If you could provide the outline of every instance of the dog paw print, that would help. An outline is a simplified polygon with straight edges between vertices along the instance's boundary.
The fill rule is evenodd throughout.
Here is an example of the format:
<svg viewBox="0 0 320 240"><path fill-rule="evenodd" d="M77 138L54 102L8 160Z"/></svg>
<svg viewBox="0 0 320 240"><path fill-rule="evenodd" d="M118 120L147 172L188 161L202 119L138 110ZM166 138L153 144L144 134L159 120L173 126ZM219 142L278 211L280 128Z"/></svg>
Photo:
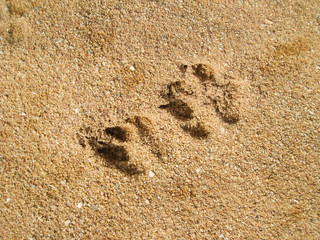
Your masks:
<svg viewBox="0 0 320 240"><path fill-rule="evenodd" d="M208 137L210 132L204 123L199 121L195 115L195 112L191 106L188 102L188 96L196 95L196 91L191 88L191 86L188 86L185 81L176 81L168 84L166 89L161 95L170 102L168 104L160 105L159 108L167 111L174 117L179 120L184 122L184 124L181 124L181 128L190 135L195 138L203 139Z"/></svg>
<svg viewBox="0 0 320 240"><path fill-rule="evenodd" d="M241 86L235 79L233 76L228 75L223 72L219 71L215 71L210 65L204 64L197 64L192 66L194 71L194 75L199 78L203 85L205 89L207 95L215 106L216 110L224 121L230 123L237 123L240 119L240 111L241 107L240 104L240 100L241 96L240 91Z"/></svg>
<svg viewBox="0 0 320 240"><path fill-rule="evenodd" d="M78 138L79 144L83 147L89 146L95 153L98 156L105 160L107 164L115 167L122 172L128 175L135 175L145 173L145 167L141 159L136 156L133 156L133 143L141 140L143 146L149 148L149 151L157 158L161 161L165 152L166 146L157 136L154 132L154 124L149 118L141 116L134 116L125 120L125 124L121 126L115 126L111 127L99 128L95 131L90 128L82 128L78 134Z"/></svg>
<svg viewBox="0 0 320 240"><path fill-rule="evenodd" d="M187 133L196 138L203 139L207 138L210 133L209 127L203 122L199 121L200 117L195 116L195 112L191 106L191 104L188 104L188 99L193 98L199 98L203 96L210 100L210 104L214 105L216 111L221 116L222 120L228 123L235 123L239 121L240 117L240 84L236 82L234 77L228 75L219 69L215 69L209 65L205 64L196 64L191 66L193 71L192 74L197 77L199 81L187 84L186 81L177 81L170 83L162 93L162 97L168 101L168 103L158 107L167 111L176 118L187 123L180 126ZM180 68L185 78L188 67L187 65L181 65Z"/></svg>
<svg viewBox="0 0 320 240"><path fill-rule="evenodd" d="M116 126L114 127L109 127L102 129L101 128L95 131L90 128L84 128L80 129L80 133L78 135L78 140L81 146L85 147L89 146L95 153L98 156L105 160L107 164L113 166L122 172L130 176L144 173L145 169L143 165L139 162L135 161L130 152L130 142L133 137L133 130L128 126Z"/></svg>

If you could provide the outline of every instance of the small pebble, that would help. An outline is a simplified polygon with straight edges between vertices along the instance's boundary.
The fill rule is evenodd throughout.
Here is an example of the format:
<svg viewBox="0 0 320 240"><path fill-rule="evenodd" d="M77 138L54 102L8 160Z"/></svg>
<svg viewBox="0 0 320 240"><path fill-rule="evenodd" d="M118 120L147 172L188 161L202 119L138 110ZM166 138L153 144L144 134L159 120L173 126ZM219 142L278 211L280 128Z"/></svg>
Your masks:
<svg viewBox="0 0 320 240"><path fill-rule="evenodd" d="M75 110L74 108L75 113L79 113L79 109L77 107Z"/></svg>
<svg viewBox="0 0 320 240"><path fill-rule="evenodd" d="M135 71L135 70L134 66L131 66L130 69L131 71Z"/></svg>
<svg viewBox="0 0 320 240"><path fill-rule="evenodd" d="M270 19L265 19L265 23L272 25L274 22L269 20Z"/></svg>
<svg viewBox="0 0 320 240"><path fill-rule="evenodd" d="M152 171L149 171L149 175L150 177L154 177L155 175L156 174Z"/></svg>
<svg viewBox="0 0 320 240"><path fill-rule="evenodd" d="M83 205L81 201L80 203L77 204L77 206L79 209L82 208Z"/></svg>
<svg viewBox="0 0 320 240"><path fill-rule="evenodd" d="M21 116L26 116L26 114L27 113L23 112L22 111Z"/></svg>
<svg viewBox="0 0 320 240"><path fill-rule="evenodd" d="M221 128L221 133L224 134L225 132L225 130L222 126Z"/></svg>
<svg viewBox="0 0 320 240"><path fill-rule="evenodd" d="M70 224L70 220L66 220L68 221L65 221L65 226L68 226Z"/></svg>
<svg viewBox="0 0 320 240"><path fill-rule="evenodd" d="M200 167L196 169L196 173L200 173L201 169L201 167Z"/></svg>

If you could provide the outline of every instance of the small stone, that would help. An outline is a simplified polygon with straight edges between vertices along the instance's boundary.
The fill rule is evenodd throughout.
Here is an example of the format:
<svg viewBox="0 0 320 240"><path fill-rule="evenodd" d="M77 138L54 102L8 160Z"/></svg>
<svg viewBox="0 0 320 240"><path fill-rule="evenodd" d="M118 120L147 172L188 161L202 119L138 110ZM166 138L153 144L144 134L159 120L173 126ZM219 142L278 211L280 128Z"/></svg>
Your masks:
<svg viewBox="0 0 320 240"><path fill-rule="evenodd" d="M274 23L274 22L268 19L265 19L265 23L271 25Z"/></svg>
<svg viewBox="0 0 320 240"><path fill-rule="evenodd" d="M196 169L196 173L200 173L201 169L201 167L200 167Z"/></svg>
<svg viewBox="0 0 320 240"><path fill-rule="evenodd" d="M65 226L68 226L70 224L70 220L66 220L68 221L65 221Z"/></svg>
<svg viewBox="0 0 320 240"><path fill-rule="evenodd" d="M149 175L150 177L154 177L155 175L156 174L152 171L149 171Z"/></svg>
<svg viewBox="0 0 320 240"><path fill-rule="evenodd" d="M79 202L77 205L77 206L79 209L82 208L83 205L82 202Z"/></svg>
<svg viewBox="0 0 320 240"><path fill-rule="evenodd" d="M26 116L26 114L27 113L23 112L22 111L21 116Z"/></svg>
<svg viewBox="0 0 320 240"><path fill-rule="evenodd" d="M135 70L134 66L131 66L130 69L131 71L135 71Z"/></svg>
<svg viewBox="0 0 320 240"><path fill-rule="evenodd" d="M11 199L9 198L7 198L6 203L9 203Z"/></svg>
<svg viewBox="0 0 320 240"><path fill-rule="evenodd" d="M222 126L221 128L221 133L224 134L225 132L225 130Z"/></svg>
<svg viewBox="0 0 320 240"><path fill-rule="evenodd" d="M74 108L75 113L79 113L79 109L77 107L75 110Z"/></svg>

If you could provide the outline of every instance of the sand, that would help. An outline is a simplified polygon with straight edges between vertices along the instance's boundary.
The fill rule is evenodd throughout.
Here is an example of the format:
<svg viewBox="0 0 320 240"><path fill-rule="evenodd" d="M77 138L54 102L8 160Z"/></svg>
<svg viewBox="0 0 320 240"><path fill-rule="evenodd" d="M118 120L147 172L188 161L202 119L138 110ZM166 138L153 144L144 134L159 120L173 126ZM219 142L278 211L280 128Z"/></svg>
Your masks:
<svg viewBox="0 0 320 240"><path fill-rule="evenodd" d="M84 1L0 0L0 7L0 193L0 239L320 239L319 139L320 119L319 107L320 51L320 2L312 0L187 1L146 0L136 1Z"/></svg>

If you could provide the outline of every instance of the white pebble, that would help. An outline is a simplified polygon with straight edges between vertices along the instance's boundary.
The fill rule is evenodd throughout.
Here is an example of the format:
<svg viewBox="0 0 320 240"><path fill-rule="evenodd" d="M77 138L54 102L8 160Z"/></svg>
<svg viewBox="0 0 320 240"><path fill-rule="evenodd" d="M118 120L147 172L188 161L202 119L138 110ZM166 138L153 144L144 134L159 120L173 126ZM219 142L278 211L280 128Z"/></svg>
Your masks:
<svg viewBox="0 0 320 240"><path fill-rule="evenodd" d="M75 110L74 108L75 113L79 113L79 109L77 107Z"/></svg>
<svg viewBox="0 0 320 240"><path fill-rule="evenodd" d="M134 66L131 66L130 69L131 71L135 71L135 70Z"/></svg>
<svg viewBox="0 0 320 240"><path fill-rule="evenodd" d="M155 175L156 174L152 171L149 171L149 175L150 177L154 177Z"/></svg>
<svg viewBox="0 0 320 240"><path fill-rule="evenodd" d="M221 133L224 134L225 132L225 130L222 126L221 128Z"/></svg>
<svg viewBox="0 0 320 240"><path fill-rule="evenodd" d="M83 205L81 201L80 203L77 204L77 206L79 209L82 208Z"/></svg>
<svg viewBox="0 0 320 240"><path fill-rule="evenodd" d="M201 169L201 167L200 167L196 169L196 173L200 173Z"/></svg>
<svg viewBox="0 0 320 240"><path fill-rule="evenodd" d="M10 202L11 199L9 198L7 198L6 203Z"/></svg>
<svg viewBox="0 0 320 240"><path fill-rule="evenodd" d="M23 112L22 111L21 116L26 116L26 114L27 113Z"/></svg>
<svg viewBox="0 0 320 240"><path fill-rule="evenodd" d="M65 226L68 226L70 224L70 220L66 220L68 221L65 221Z"/></svg>

